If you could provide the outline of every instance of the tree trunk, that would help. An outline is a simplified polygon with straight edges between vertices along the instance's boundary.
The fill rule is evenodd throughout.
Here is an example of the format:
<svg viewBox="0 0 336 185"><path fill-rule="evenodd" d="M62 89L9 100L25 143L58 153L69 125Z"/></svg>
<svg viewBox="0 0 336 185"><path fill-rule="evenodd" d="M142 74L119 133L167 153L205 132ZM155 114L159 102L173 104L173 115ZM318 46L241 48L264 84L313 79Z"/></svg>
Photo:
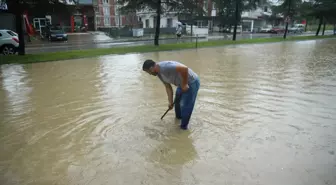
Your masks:
<svg viewBox="0 0 336 185"><path fill-rule="evenodd" d="M193 24L191 24L191 38L193 35Z"/></svg>
<svg viewBox="0 0 336 185"><path fill-rule="evenodd" d="M287 20L284 34L283 38L286 39L288 30L289 19L288 20ZM288 3L288 10L287 14L288 18L289 18L291 8L291 6L292 0L289 0Z"/></svg>
<svg viewBox="0 0 336 185"><path fill-rule="evenodd" d="M239 15L239 4L240 0L236 0L235 15L235 20L234 31L232 39L234 41L236 40L236 36L238 23Z"/></svg>
<svg viewBox="0 0 336 185"><path fill-rule="evenodd" d="M315 36L318 36L321 28L321 26L323 22L323 18L321 15L319 18L319 23L318 28L316 32Z"/></svg>
<svg viewBox="0 0 336 185"><path fill-rule="evenodd" d="M325 32L326 25L326 21L324 21L322 33L322 36L324 36Z"/></svg>
<svg viewBox="0 0 336 185"><path fill-rule="evenodd" d="M16 31L18 35L19 43L18 54L21 55L25 55L25 43L23 27L23 16L20 11L17 11L15 16L16 24Z"/></svg>
<svg viewBox="0 0 336 185"><path fill-rule="evenodd" d="M193 13L194 13L192 8L191 13L191 39L193 35Z"/></svg>
<svg viewBox="0 0 336 185"><path fill-rule="evenodd" d="M288 30L288 24L290 23L286 22L285 30L283 38L286 39L287 34Z"/></svg>
<svg viewBox="0 0 336 185"><path fill-rule="evenodd" d="M306 20L306 24L304 30L304 32L307 32L308 20L307 18Z"/></svg>
<svg viewBox="0 0 336 185"><path fill-rule="evenodd" d="M161 0L158 0L156 15L157 14L156 18L157 16L156 25L155 35L154 44L155 46L159 46L159 41L160 27L161 11Z"/></svg>

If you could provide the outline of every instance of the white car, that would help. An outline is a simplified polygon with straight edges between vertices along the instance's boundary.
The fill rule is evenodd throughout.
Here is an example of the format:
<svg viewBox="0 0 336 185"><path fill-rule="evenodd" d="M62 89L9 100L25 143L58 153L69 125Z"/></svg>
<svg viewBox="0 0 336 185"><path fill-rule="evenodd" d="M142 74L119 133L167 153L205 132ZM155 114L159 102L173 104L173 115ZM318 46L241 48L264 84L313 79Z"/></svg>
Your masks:
<svg viewBox="0 0 336 185"><path fill-rule="evenodd" d="M2 29L0 31L0 53L4 55L9 55L14 54L16 53L19 46L19 43L18 34L10 30Z"/></svg>

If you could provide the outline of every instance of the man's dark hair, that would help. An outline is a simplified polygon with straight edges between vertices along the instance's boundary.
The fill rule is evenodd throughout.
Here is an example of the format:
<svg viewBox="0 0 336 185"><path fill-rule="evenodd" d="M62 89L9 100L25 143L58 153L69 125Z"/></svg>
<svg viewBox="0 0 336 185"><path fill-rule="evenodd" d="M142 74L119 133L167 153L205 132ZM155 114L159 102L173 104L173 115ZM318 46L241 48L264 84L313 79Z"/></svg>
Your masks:
<svg viewBox="0 0 336 185"><path fill-rule="evenodd" d="M144 63L143 64L143 68L144 72L145 70L149 70L151 67L155 66L155 62L153 60L149 59L147 61L146 59Z"/></svg>

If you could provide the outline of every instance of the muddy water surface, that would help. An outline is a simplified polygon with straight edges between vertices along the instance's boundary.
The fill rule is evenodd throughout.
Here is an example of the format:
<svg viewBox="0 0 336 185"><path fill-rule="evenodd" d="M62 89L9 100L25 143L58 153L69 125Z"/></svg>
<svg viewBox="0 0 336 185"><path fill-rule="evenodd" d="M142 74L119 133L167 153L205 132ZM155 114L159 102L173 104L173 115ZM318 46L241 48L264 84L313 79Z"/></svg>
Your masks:
<svg viewBox="0 0 336 185"><path fill-rule="evenodd" d="M97 58L23 65L2 65L0 74L0 185L6 185L138 185L142 184L159 185L222 185L226 184L303 185L336 184L336 40L279 43L260 45L246 45L182 51L108 56ZM178 60L192 68L200 76L201 85L189 131L180 131L172 110L162 121L160 118L167 108L167 99L164 87L159 80L141 71L142 63L147 58L158 60Z"/></svg>

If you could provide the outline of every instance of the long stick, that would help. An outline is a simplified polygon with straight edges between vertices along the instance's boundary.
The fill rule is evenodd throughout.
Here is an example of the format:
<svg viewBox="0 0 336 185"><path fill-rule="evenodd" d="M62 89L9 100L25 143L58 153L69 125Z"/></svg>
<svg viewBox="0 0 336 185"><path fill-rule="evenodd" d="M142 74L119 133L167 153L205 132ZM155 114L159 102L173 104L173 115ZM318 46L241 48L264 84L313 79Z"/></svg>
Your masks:
<svg viewBox="0 0 336 185"><path fill-rule="evenodd" d="M163 119L166 114L167 114L170 109L168 108L161 118L161 121ZM173 107L175 103L175 100L172 105Z"/></svg>
<svg viewBox="0 0 336 185"><path fill-rule="evenodd" d="M167 114L170 109L168 108L166 112L165 112L161 118L161 121L163 119L166 114ZM175 102L176 99L181 98L179 97L178 96L173 102L172 106L174 106Z"/></svg>

